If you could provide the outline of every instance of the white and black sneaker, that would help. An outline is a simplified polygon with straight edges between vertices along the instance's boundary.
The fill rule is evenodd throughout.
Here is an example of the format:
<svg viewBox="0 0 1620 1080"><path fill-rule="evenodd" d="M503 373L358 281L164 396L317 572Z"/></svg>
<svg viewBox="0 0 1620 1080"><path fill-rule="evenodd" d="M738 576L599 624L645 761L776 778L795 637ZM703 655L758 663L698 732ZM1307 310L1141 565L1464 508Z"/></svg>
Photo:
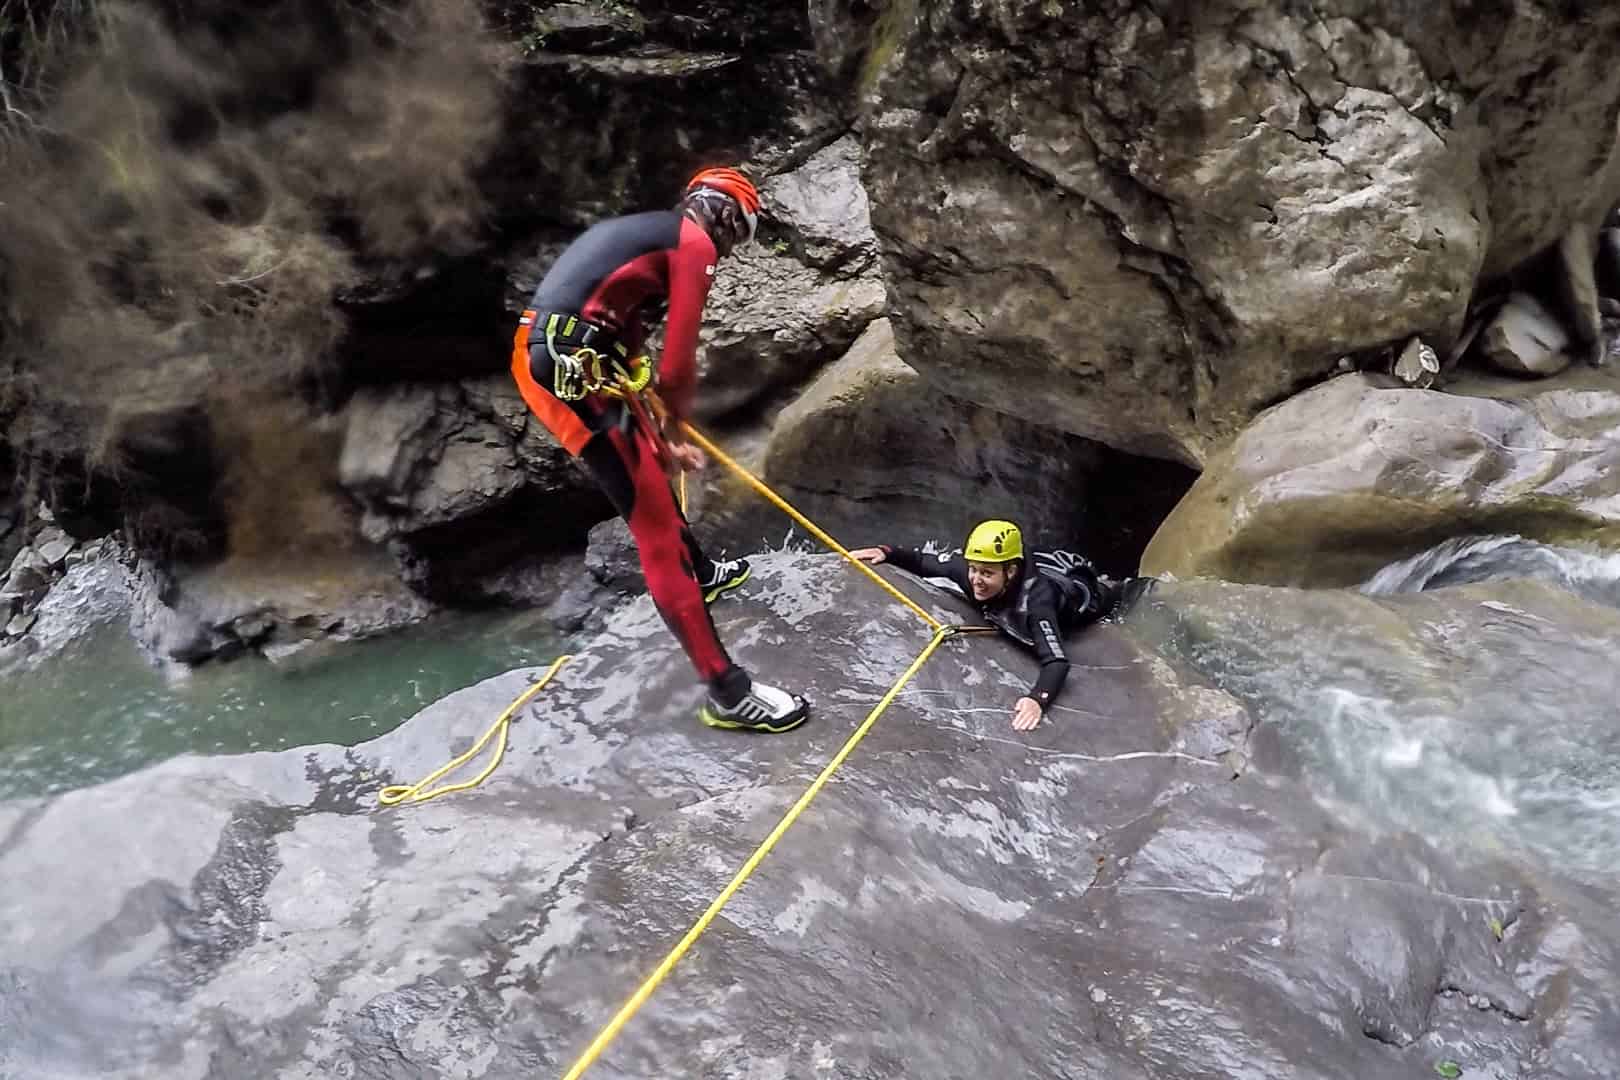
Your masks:
<svg viewBox="0 0 1620 1080"><path fill-rule="evenodd" d="M703 591L705 604L711 603L721 594L742 584L750 576L750 567L746 559L715 561L707 580L699 580L700 587Z"/></svg>
<svg viewBox="0 0 1620 1080"><path fill-rule="evenodd" d="M731 705L724 704L715 690L711 689L707 700L700 710L699 718L707 726L724 729L741 729L774 733L782 733L797 727L807 719L809 704L803 697L755 680L749 680L746 691Z"/></svg>

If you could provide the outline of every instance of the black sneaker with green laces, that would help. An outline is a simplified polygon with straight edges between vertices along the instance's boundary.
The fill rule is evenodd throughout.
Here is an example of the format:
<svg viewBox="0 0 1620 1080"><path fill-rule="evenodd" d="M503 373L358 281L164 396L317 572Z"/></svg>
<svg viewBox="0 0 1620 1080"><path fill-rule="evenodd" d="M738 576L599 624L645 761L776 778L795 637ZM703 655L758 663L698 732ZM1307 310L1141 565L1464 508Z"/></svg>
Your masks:
<svg viewBox="0 0 1620 1080"><path fill-rule="evenodd" d="M706 580L700 579L699 585L703 592L705 603L711 603L721 594L737 587L747 580L750 574L750 566L745 558L713 562L711 571Z"/></svg>

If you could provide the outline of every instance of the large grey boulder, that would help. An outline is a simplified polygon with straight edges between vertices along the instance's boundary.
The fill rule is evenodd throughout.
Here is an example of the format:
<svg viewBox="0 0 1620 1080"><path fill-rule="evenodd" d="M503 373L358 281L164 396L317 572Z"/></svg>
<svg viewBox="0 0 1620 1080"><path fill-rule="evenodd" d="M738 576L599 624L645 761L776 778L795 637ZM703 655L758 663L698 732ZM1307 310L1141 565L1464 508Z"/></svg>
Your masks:
<svg viewBox="0 0 1620 1080"><path fill-rule="evenodd" d="M1489 1067L1534 1058L1541 1076L1572 1080L1616 1071L1616 964L1609 908L1460 851L1441 853L1411 835L1337 823L1298 781L1234 767L1253 720L1230 700L1106 625L1076 638L1087 687L1028 738L1013 737L1006 712L1033 664L1001 643L972 637L943 645L594 1067L596 1076L1071 1076L1110 1080L1211 1075L1378 1080L1425 1075L1442 1059ZM707 730L692 718L701 691L646 597L624 608L516 718L504 762L482 787L413 807L378 808L380 785L419 778L467 745L539 672L518 670L455 693L373 743L231 757L187 756L84 792L0 806L0 879L24 886L0 890L0 1070L24 1077L196 1080L219 1075L474 1076L491 1080L561 1074L747 857L928 639L919 620L831 557L775 555L758 560L748 601L716 610L721 631L750 669L808 692L818 711L798 733L769 740ZM896 574L911 595L948 619L963 612Z"/></svg>
<svg viewBox="0 0 1620 1080"><path fill-rule="evenodd" d="M705 313L703 339L699 353L699 388L694 408L697 419L707 423L790 391L844 352L873 320L884 314L885 292L874 262L845 276L830 274L789 254L767 250L741 252L720 265Z"/></svg>
<svg viewBox="0 0 1620 1080"><path fill-rule="evenodd" d="M1346 585L1364 580L1380 567L1463 533L1512 533L1549 541L1620 542L1620 376L1573 368L1570 375L1532 384L1516 398L1492 382L1468 394L1395 388L1374 376L1346 375L1297 396L1263 414L1211 463L1157 532L1141 560L1144 573L1293 585Z"/></svg>
<svg viewBox="0 0 1620 1080"><path fill-rule="evenodd" d="M517 497L563 500L593 491L589 477L571 462L569 455L528 411L509 375L501 374L454 383L398 385L362 391L349 404L339 471L340 481L363 505L362 533L374 542L404 536L480 515ZM582 534L589 522L568 527Z"/></svg>
<svg viewBox="0 0 1620 1080"><path fill-rule="evenodd" d="M427 597L458 605L472 599L534 599L535 589L548 590L552 569L543 564L576 553L590 528L613 511L588 474L528 411L510 377L505 373L451 383L397 385L359 393L349 405L339 472L341 482L363 508L359 531L368 540L387 545L398 562L401 579Z"/></svg>
<svg viewBox="0 0 1620 1080"><path fill-rule="evenodd" d="M861 146L855 135L845 135L812 155L797 169L768 178L761 186L762 199L774 231L785 234L790 247L811 265L829 272L866 270L877 262L877 242L871 227L869 199L860 180Z"/></svg>
<svg viewBox="0 0 1620 1080"><path fill-rule="evenodd" d="M1620 7L1557 11L1515 4L1483 10L1359 0L1287 8L1236 1L1080 5L1033 0L949 6L819 0L812 7L824 56L853 83L864 112L865 172L901 356L958 393L987 405L1009 407L1126 450L1200 462L1260 410L1331 370L1340 357L1424 335L1443 342L1460 330L1476 281L1494 279L1580 230L1591 235L1620 192L1615 150ZM1040 386L1039 395L1007 395L1008 385Z"/></svg>

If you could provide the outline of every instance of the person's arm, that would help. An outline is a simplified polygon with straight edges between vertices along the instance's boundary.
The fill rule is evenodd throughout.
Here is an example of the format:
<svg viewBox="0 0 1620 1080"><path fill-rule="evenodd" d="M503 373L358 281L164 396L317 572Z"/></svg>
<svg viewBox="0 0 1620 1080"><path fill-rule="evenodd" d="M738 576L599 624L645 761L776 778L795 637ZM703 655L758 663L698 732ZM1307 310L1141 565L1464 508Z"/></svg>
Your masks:
<svg viewBox="0 0 1620 1080"><path fill-rule="evenodd" d="M1058 619L1058 596L1055 587L1044 581L1035 583L1030 598L1029 625L1040 667L1035 681L1028 694L1014 706L1014 729L1027 730L1034 727L1063 687L1070 667L1063 645L1061 625Z"/></svg>
<svg viewBox="0 0 1620 1080"><path fill-rule="evenodd" d="M679 422L690 418L696 387L696 352L703 313L717 263L716 249L705 231L691 219L682 218L677 247L670 253L668 266L669 300L659 372L660 394L671 412L672 437L679 438Z"/></svg>
<svg viewBox="0 0 1620 1080"><path fill-rule="evenodd" d="M959 551L926 552L918 547L879 545L879 549L884 555L884 560L902 570L920 577L945 578L953 582L967 595L971 596L967 575L967 564Z"/></svg>

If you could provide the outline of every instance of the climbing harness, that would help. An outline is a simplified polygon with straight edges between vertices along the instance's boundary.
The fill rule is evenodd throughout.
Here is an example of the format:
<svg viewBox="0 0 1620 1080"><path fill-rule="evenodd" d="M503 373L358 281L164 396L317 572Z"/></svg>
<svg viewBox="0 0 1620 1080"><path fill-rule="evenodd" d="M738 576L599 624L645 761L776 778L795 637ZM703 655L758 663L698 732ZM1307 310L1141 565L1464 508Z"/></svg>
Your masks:
<svg viewBox="0 0 1620 1080"><path fill-rule="evenodd" d="M553 365L553 394L562 401L577 401L595 393L624 398L645 390L652 382L654 365L648 356L630 357L628 348L609 337L607 331L574 316L552 313L547 316L545 326L545 343ZM595 347L594 342L601 342L608 354Z"/></svg>

